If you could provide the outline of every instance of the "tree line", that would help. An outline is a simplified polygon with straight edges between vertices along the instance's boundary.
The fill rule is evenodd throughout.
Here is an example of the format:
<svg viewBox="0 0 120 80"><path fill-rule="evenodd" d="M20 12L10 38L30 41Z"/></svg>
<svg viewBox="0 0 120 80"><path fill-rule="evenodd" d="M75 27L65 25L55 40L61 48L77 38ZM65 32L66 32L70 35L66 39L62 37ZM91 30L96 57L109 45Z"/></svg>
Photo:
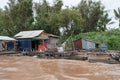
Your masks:
<svg viewBox="0 0 120 80"><path fill-rule="evenodd" d="M80 33L90 32L95 31L106 31L107 28L106 27L107 24L111 24L111 18L109 18L108 13L105 9L104 5L99 1L87 0L81 0L81 2L75 7L67 7L67 5L65 9L62 9L63 5L63 1L61 0L56 0L54 1L52 6L45 0L44 0L41 2L37 3L33 3L33 0L9 0L8 4L6 5L4 9L0 9L0 31L1 29L0 35L5 35L12 36L21 31L30 30L45 30L45 32L54 34L59 35L63 34L64 35L70 36L71 35L76 35ZM114 10L115 14L116 12L116 18L117 16L119 20L120 19L119 16L120 12L118 8L118 13L117 10Z"/></svg>

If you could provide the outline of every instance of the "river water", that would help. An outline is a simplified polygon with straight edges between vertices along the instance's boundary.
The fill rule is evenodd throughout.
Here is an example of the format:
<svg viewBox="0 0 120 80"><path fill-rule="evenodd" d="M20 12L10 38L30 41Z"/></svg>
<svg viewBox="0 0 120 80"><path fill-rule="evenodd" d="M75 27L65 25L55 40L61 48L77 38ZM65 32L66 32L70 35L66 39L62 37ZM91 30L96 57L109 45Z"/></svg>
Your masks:
<svg viewBox="0 0 120 80"><path fill-rule="evenodd" d="M67 60L61 59L40 59L31 57L21 56L20 57L16 56L0 56L0 80L120 80L120 64L113 64L95 63L90 63L86 61Z"/></svg>

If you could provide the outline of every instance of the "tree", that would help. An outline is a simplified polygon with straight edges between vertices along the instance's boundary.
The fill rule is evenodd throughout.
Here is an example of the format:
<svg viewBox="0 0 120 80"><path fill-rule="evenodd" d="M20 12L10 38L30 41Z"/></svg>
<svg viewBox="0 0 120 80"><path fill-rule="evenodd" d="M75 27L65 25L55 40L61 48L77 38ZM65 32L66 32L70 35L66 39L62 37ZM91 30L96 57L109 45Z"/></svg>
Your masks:
<svg viewBox="0 0 120 80"><path fill-rule="evenodd" d="M33 6L32 0L18 0L17 4L16 5L17 10L16 13L17 13L16 20L17 20L19 21L15 22L17 27L18 27L19 30L29 30L30 29L30 25L32 25L33 21L33 15L32 4ZM14 16L15 13L10 14L12 15L13 14Z"/></svg>
<svg viewBox="0 0 120 80"><path fill-rule="evenodd" d="M91 0L82 0L78 6L76 7L71 7L73 8L66 7L66 9L62 9L63 4L62 0L55 0L52 6L45 0L41 3L35 3L35 7L33 4L32 0L9 0L8 6L5 7L5 10L0 10L0 26L4 27L4 29L2 33L4 33L7 35L13 35L19 32L20 31L27 30L38 29L45 30L45 32L54 34L59 35L60 35L60 29L64 30L63 31L62 33L68 36L78 34L82 32L99 31L105 31L106 29L106 24L108 24L111 19L109 17L108 19L108 14L104 11L104 7L101 3L100 1L96 2ZM33 11L36 10L35 23L33 19ZM33 8L34 6L34 10ZM33 21L34 23L33 25Z"/></svg>
<svg viewBox="0 0 120 80"><path fill-rule="evenodd" d="M49 33L51 33L55 34L60 35L60 29L63 29L63 33L67 35L76 34L80 33L82 31L82 27L83 27L81 23L84 21L81 18L81 16L77 10L73 8L62 9L63 3L61 0L55 0L54 4L52 5L54 6L50 6L47 2L46 0L43 0L43 2L41 5L40 3L36 5L37 16L36 21L37 19L36 28L38 29L42 29Z"/></svg>
<svg viewBox="0 0 120 80"><path fill-rule="evenodd" d="M101 3L100 1L94 2L96 1L88 0L82 0L78 6L77 8L79 11L79 12L84 20L84 24L83 22L84 27L84 31L83 32L97 31L97 23L101 17L104 13L104 7Z"/></svg>
<svg viewBox="0 0 120 80"><path fill-rule="evenodd" d="M55 0L53 8L53 12L58 13L62 10L63 3L62 0Z"/></svg>
<svg viewBox="0 0 120 80"><path fill-rule="evenodd" d="M119 10L115 10L114 8L114 12L115 16L119 21L119 29L120 27L120 8L117 9Z"/></svg>
<svg viewBox="0 0 120 80"><path fill-rule="evenodd" d="M73 34L74 35L82 32L83 25L81 24L83 24L83 20L81 16L77 10L73 9L65 9L61 11L59 15L60 19L60 25L63 29L64 33L65 34L69 36Z"/></svg>
<svg viewBox="0 0 120 80"><path fill-rule="evenodd" d="M35 7L36 9L37 15L36 20L37 20L35 25L35 29L41 29L47 31L45 32L49 32L49 24L48 26L47 22L49 15L50 11L50 7L46 0L43 0L43 1L42 5L41 3L36 3Z"/></svg>
<svg viewBox="0 0 120 80"><path fill-rule="evenodd" d="M4 27L5 22L4 21L3 14L4 16L4 12L1 8L0 11L0 32L1 30L0 35L7 35L7 31Z"/></svg>
<svg viewBox="0 0 120 80"><path fill-rule="evenodd" d="M3 22L3 26L2 24L3 29L3 33L6 33L3 35L9 35L9 36L13 35L15 30L14 27L14 22L10 14L11 14L12 11L9 9L12 8L15 3L14 0L9 0L10 4L9 2L8 5L10 7L5 6L5 10L1 13L3 13L1 17Z"/></svg>
<svg viewBox="0 0 120 80"><path fill-rule="evenodd" d="M32 7L32 0L9 0L8 6L5 6L4 14L3 17L4 25L3 25L5 29L6 31L7 29L8 35L10 35L11 36L15 34L20 31L26 30L30 30L30 26L31 26L33 21L33 17L32 12L33 14Z"/></svg>
<svg viewBox="0 0 120 80"><path fill-rule="evenodd" d="M107 29L106 25L109 24L111 24L115 22L110 22L111 20L112 19L107 17L109 17L108 13L104 13L104 15L101 15L101 16L97 23L98 31L105 31Z"/></svg>
<svg viewBox="0 0 120 80"><path fill-rule="evenodd" d="M58 20L59 22L59 18L58 15L62 8L62 1L61 0L57 0L55 1L53 6L50 6L48 2L45 0L43 0L43 3L36 3L36 9L37 15L36 20L37 20L35 25L35 29L40 29L44 30L49 33L60 35L59 27L60 26L56 24L59 24Z"/></svg>

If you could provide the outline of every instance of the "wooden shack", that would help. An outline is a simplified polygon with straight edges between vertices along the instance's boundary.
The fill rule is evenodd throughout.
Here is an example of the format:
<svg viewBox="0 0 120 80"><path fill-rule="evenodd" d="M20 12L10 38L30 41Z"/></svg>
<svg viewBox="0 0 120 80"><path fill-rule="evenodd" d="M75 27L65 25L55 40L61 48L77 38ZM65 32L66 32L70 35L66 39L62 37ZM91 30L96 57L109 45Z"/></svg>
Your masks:
<svg viewBox="0 0 120 80"><path fill-rule="evenodd" d="M35 30L31 31L22 31L15 35L14 37L18 40L17 45L18 48L16 49L21 50L32 50L30 51L37 50L47 50L52 49L57 47L56 43L57 44L58 43L58 39L59 37L55 35L46 33L45 34L44 30Z"/></svg>
<svg viewBox="0 0 120 80"><path fill-rule="evenodd" d="M15 46L16 40L13 38L6 36L0 36L0 51L14 51L15 50Z"/></svg>
<svg viewBox="0 0 120 80"><path fill-rule="evenodd" d="M99 46L99 44L95 42L91 41L87 39L80 38L80 39L73 41L72 46L74 50L86 50L97 49Z"/></svg>

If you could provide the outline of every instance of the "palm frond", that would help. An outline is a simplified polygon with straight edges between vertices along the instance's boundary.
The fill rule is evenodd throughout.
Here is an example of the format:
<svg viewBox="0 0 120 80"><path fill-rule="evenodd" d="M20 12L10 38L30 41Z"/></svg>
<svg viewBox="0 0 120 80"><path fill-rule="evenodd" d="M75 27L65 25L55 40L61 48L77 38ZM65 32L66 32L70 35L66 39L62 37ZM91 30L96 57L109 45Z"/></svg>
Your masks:
<svg viewBox="0 0 120 80"><path fill-rule="evenodd" d="M118 17L119 17L119 16L118 12L114 9L115 16Z"/></svg>

